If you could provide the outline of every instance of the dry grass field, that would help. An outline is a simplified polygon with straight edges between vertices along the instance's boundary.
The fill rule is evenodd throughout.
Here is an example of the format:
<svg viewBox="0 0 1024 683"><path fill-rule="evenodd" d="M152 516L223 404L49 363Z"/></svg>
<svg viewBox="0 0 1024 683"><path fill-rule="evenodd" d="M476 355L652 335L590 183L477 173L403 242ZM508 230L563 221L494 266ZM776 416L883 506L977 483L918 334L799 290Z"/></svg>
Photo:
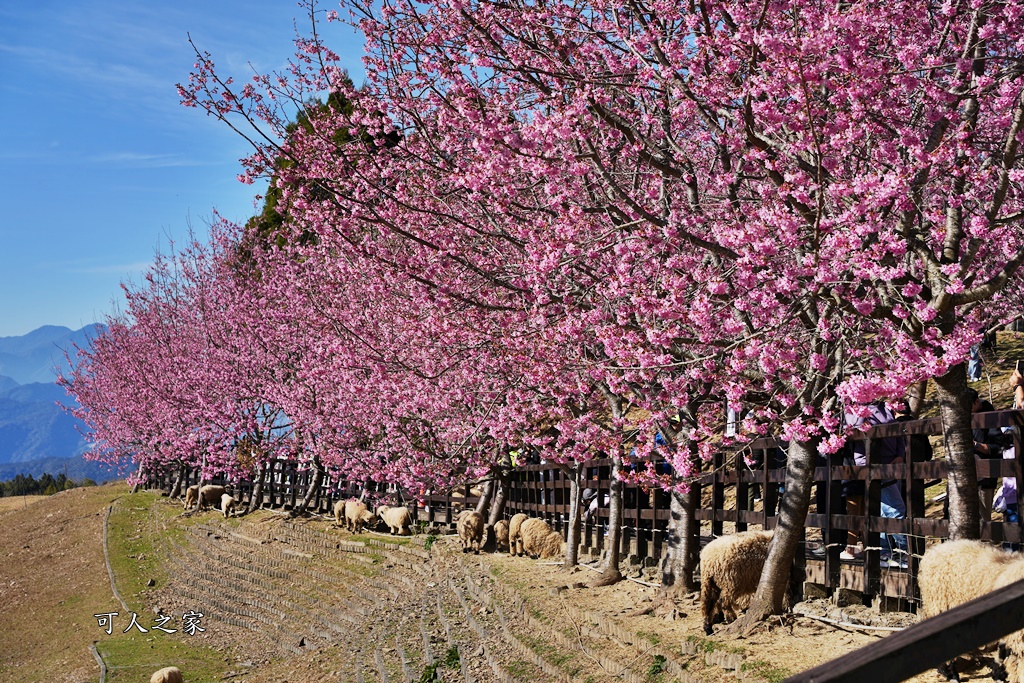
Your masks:
<svg viewBox="0 0 1024 683"><path fill-rule="evenodd" d="M0 498L0 515L12 511L27 508L28 506L48 497L41 495L28 495L26 496L21 496Z"/></svg>

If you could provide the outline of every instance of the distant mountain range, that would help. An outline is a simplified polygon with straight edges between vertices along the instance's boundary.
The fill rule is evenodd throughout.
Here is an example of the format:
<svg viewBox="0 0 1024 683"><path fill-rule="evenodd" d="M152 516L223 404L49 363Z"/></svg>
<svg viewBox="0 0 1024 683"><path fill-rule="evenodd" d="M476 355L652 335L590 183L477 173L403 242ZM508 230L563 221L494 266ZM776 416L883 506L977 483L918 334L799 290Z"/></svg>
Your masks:
<svg viewBox="0 0 1024 683"><path fill-rule="evenodd" d="M61 326L44 326L25 335L14 337L0 337L0 375L19 384L40 383L53 383L56 378L56 367L65 370L69 367L63 354L66 350L73 355L73 346L89 348L91 339L104 329L102 325L92 324L75 331Z"/></svg>
<svg viewBox="0 0 1024 683"><path fill-rule="evenodd" d="M86 426L57 404L72 406L77 405L56 382L56 367L65 370L69 367L63 351L68 350L73 359L75 346L88 349L91 339L104 329L101 325L90 325L76 331L56 326L44 326L24 336L0 338L0 480L7 480L19 474L38 476L46 471L54 475L63 472L73 479L89 478L100 482L117 476L106 467L83 459L87 444L83 434Z"/></svg>

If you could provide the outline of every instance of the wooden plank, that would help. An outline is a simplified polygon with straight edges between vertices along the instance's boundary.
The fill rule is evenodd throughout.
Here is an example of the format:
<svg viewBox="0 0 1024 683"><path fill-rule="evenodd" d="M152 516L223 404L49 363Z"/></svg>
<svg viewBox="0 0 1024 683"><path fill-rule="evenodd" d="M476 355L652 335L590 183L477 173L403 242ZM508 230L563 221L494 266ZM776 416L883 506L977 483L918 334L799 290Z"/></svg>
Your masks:
<svg viewBox="0 0 1024 683"><path fill-rule="evenodd" d="M783 683L855 683L866 681L877 683L901 681L933 668L950 659L1001 638L1019 629L1024 620L1024 580L1006 587L919 623L905 630L834 660L787 678Z"/></svg>

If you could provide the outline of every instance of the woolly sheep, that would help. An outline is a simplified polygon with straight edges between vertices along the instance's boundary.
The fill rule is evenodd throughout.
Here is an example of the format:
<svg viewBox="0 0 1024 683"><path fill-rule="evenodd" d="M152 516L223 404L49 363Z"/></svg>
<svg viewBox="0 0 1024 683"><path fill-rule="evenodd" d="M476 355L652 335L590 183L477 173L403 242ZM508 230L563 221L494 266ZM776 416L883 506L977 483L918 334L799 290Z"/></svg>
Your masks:
<svg viewBox="0 0 1024 683"><path fill-rule="evenodd" d="M333 509L333 513L335 521L335 525L341 525L345 524L345 506L348 501L340 500L335 502Z"/></svg>
<svg viewBox="0 0 1024 683"><path fill-rule="evenodd" d="M225 486L216 485L204 485L199 491L199 508L204 509L207 507L213 507L220 502L222 497L226 492Z"/></svg>
<svg viewBox="0 0 1024 683"><path fill-rule="evenodd" d="M979 597L1024 577L1024 558L987 543L975 540L959 540L948 542L929 548L920 563L918 579L922 602L921 616L925 618L935 616L951 608ZM1020 630L1006 637L1005 642L1018 661L1018 674L1022 673L1019 665L1020 657L1024 652L1024 635ZM939 672L952 680L959 680L954 660L938 668ZM1002 673L1001 666L998 661L993 667L993 677Z"/></svg>
<svg viewBox="0 0 1024 683"><path fill-rule="evenodd" d="M736 611L742 599L755 593L768 552L768 547L773 535L772 531L746 531L716 538L700 552L700 565L701 587L700 597L704 631L708 635L713 635L712 625L720 615L727 621L736 620Z"/></svg>
<svg viewBox="0 0 1024 683"><path fill-rule="evenodd" d="M493 527L495 539L496 547L497 550L509 550L509 522L506 520L499 520Z"/></svg>
<svg viewBox="0 0 1024 683"><path fill-rule="evenodd" d="M510 553L515 556L522 555L524 551L523 546L523 541L521 535L521 526L529 517L523 513L517 513L511 519L509 525L509 537Z"/></svg>
<svg viewBox="0 0 1024 683"><path fill-rule="evenodd" d="M472 510L467 510L460 513L457 519L457 530L463 546L463 553L467 552L472 548L475 554L479 554L480 547L484 537L485 526L483 517L478 513Z"/></svg>
<svg viewBox="0 0 1024 683"><path fill-rule="evenodd" d="M351 533L360 533L364 525L370 525L377 517L367 509L366 505L359 501L355 500L350 500L343 503L339 502L335 509L336 520L338 517L338 507L342 505L345 526Z"/></svg>
<svg viewBox="0 0 1024 683"><path fill-rule="evenodd" d="M535 518L524 521L520 528L520 537L524 551L533 558L550 559L564 554L565 544L560 533L552 529L545 520Z"/></svg>
<svg viewBox="0 0 1024 683"><path fill-rule="evenodd" d="M193 485L187 488L184 499L184 509L187 510L198 505L198 501L200 486L198 485Z"/></svg>
<svg viewBox="0 0 1024 683"><path fill-rule="evenodd" d="M376 515L382 519L389 528L389 532L393 535L411 535L411 530L412 522L411 515L406 507L394 507L380 506L376 511Z"/></svg>
<svg viewBox="0 0 1024 683"><path fill-rule="evenodd" d="M221 507L222 513L225 518L229 517L229 513L233 516L235 515L238 502L232 495L225 493L221 495Z"/></svg>
<svg viewBox="0 0 1024 683"><path fill-rule="evenodd" d="M160 669L151 675L150 683L184 683L182 675L180 671L177 667L171 666Z"/></svg>

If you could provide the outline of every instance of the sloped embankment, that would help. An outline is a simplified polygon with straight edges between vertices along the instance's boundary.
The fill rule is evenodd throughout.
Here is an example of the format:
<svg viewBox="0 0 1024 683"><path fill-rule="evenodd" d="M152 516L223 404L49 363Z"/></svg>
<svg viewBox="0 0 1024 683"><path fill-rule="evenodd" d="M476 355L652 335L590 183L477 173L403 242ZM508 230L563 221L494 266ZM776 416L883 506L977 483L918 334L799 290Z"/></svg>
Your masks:
<svg viewBox="0 0 1024 683"><path fill-rule="evenodd" d="M178 602L178 610L204 605L211 625L225 641L244 649L252 664L232 679L258 683L264 681L423 681L631 681L635 683L701 680L687 673L668 647L659 647L616 625L608 616L565 605L566 619L557 622L532 609L529 601L492 571L490 556L461 555L453 538L440 539L429 551L424 548L424 538L352 537L318 519L298 520L265 513L239 521L223 520L211 514L196 518L182 538L169 543L167 566L173 581L160 600Z"/></svg>

